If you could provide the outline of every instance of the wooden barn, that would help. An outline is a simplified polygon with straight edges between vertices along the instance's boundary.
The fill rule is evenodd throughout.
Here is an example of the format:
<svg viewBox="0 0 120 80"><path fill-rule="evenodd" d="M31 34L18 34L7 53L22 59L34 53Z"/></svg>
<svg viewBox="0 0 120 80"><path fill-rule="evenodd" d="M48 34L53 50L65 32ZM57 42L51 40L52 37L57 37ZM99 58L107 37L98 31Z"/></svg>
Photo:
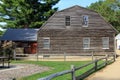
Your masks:
<svg viewBox="0 0 120 80"><path fill-rule="evenodd" d="M115 34L117 33L116 29L112 28L114 27L107 22L106 22L102 16L96 12L95 11L84 8L77 5L74 6L60 11L59 11L53 14L40 29L38 32L38 53L41 54L65 54L63 53L68 54L75 55L84 54L88 53L88 55L92 51L96 54L105 54L114 53L115 51L115 45L114 47L115 39Z"/></svg>
<svg viewBox="0 0 120 80"><path fill-rule="evenodd" d="M52 15L40 29L38 32L38 50L39 54L65 54L71 54L75 55L80 54L88 54L92 52L92 51L96 54L105 54L114 53L115 51L115 35L117 32L117 30L112 27L108 22L106 22L102 16L96 12L82 7L76 5L76 6L71 7L57 12Z"/></svg>
<svg viewBox="0 0 120 80"><path fill-rule="evenodd" d="M2 41L10 41L15 42L16 46L16 55L19 54L35 54L37 51L37 31L40 29L7 29L7 30L1 38Z"/></svg>

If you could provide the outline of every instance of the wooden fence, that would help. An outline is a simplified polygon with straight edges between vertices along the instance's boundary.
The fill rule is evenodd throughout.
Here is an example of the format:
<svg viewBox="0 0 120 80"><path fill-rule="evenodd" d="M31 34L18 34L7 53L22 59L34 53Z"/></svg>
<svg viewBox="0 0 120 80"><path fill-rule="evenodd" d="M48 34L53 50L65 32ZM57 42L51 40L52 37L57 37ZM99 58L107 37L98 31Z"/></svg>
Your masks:
<svg viewBox="0 0 120 80"><path fill-rule="evenodd" d="M67 74L71 74L71 78L73 78L70 80L82 80L83 79L92 73L100 69L101 68L106 66L111 63L115 61L115 56L113 55L106 55L106 57L98 59L95 60L89 63L79 67L75 67L74 65L71 65L71 70L67 70L53 74L43 78L39 78L38 80L52 80L53 78ZM90 65L94 64L92 65L94 65L92 68L82 74L78 76L75 75L75 72L78 70L80 70ZM102 61L101 62L101 63L98 62Z"/></svg>

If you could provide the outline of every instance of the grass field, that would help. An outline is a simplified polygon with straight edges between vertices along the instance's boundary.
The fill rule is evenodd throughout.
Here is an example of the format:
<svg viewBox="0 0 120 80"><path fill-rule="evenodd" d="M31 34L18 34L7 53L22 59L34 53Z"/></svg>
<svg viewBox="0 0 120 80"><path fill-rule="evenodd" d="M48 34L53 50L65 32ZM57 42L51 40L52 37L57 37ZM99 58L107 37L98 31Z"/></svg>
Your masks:
<svg viewBox="0 0 120 80"><path fill-rule="evenodd" d="M42 77L44 77L54 73L66 70L70 70L70 66L73 65L77 66L75 67L82 66L82 65L87 63L90 61L69 61L63 62L65 61L61 62L63 61L13 61L13 63L22 63L33 64L41 66L47 66L51 68L51 70L41 73L36 74L19 79L22 80L36 80ZM61 76L54 79L52 80L71 80L71 74L68 74ZM91 65L81 70L77 71L76 70L76 74L77 76L81 74L93 66L94 65Z"/></svg>

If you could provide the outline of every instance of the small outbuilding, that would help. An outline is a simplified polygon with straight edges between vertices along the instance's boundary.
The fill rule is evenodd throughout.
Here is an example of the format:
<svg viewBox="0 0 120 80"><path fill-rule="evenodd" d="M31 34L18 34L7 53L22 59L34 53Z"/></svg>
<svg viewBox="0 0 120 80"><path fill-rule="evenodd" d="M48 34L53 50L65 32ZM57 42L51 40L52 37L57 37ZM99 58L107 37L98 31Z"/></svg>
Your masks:
<svg viewBox="0 0 120 80"><path fill-rule="evenodd" d="M119 54L120 54L120 33L118 35L117 34L115 38L116 42L116 53Z"/></svg>
<svg viewBox="0 0 120 80"><path fill-rule="evenodd" d="M26 54L35 54L37 50L37 31L40 29L7 29L7 30L1 38L2 41L11 41L16 43L16 52Z"/></svg>

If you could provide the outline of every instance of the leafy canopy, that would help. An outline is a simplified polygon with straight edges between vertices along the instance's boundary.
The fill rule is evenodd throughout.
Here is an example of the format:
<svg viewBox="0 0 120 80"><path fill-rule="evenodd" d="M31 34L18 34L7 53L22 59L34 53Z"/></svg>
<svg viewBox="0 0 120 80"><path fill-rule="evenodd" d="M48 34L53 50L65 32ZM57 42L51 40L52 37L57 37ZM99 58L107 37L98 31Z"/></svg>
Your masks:
<svg viewBox="0 0 120 80"><path fill-rule="evenodd" d="M98 0L100 1L91 4L88 8L96 11L99 13L112 25L119 31L120 31L120 0Z"/></svg>
<svg viewBox="0 0 120 80"><path fill-rule="evenodd" d="M60 1L58 0L0 0L1 1L0 4L0 22L5 22L8 24L4 27L11 28L21 28L25 27L34 28L39 28L53 13L57 11L57 8L53 8L53 6L57 4Z"/></svg>

